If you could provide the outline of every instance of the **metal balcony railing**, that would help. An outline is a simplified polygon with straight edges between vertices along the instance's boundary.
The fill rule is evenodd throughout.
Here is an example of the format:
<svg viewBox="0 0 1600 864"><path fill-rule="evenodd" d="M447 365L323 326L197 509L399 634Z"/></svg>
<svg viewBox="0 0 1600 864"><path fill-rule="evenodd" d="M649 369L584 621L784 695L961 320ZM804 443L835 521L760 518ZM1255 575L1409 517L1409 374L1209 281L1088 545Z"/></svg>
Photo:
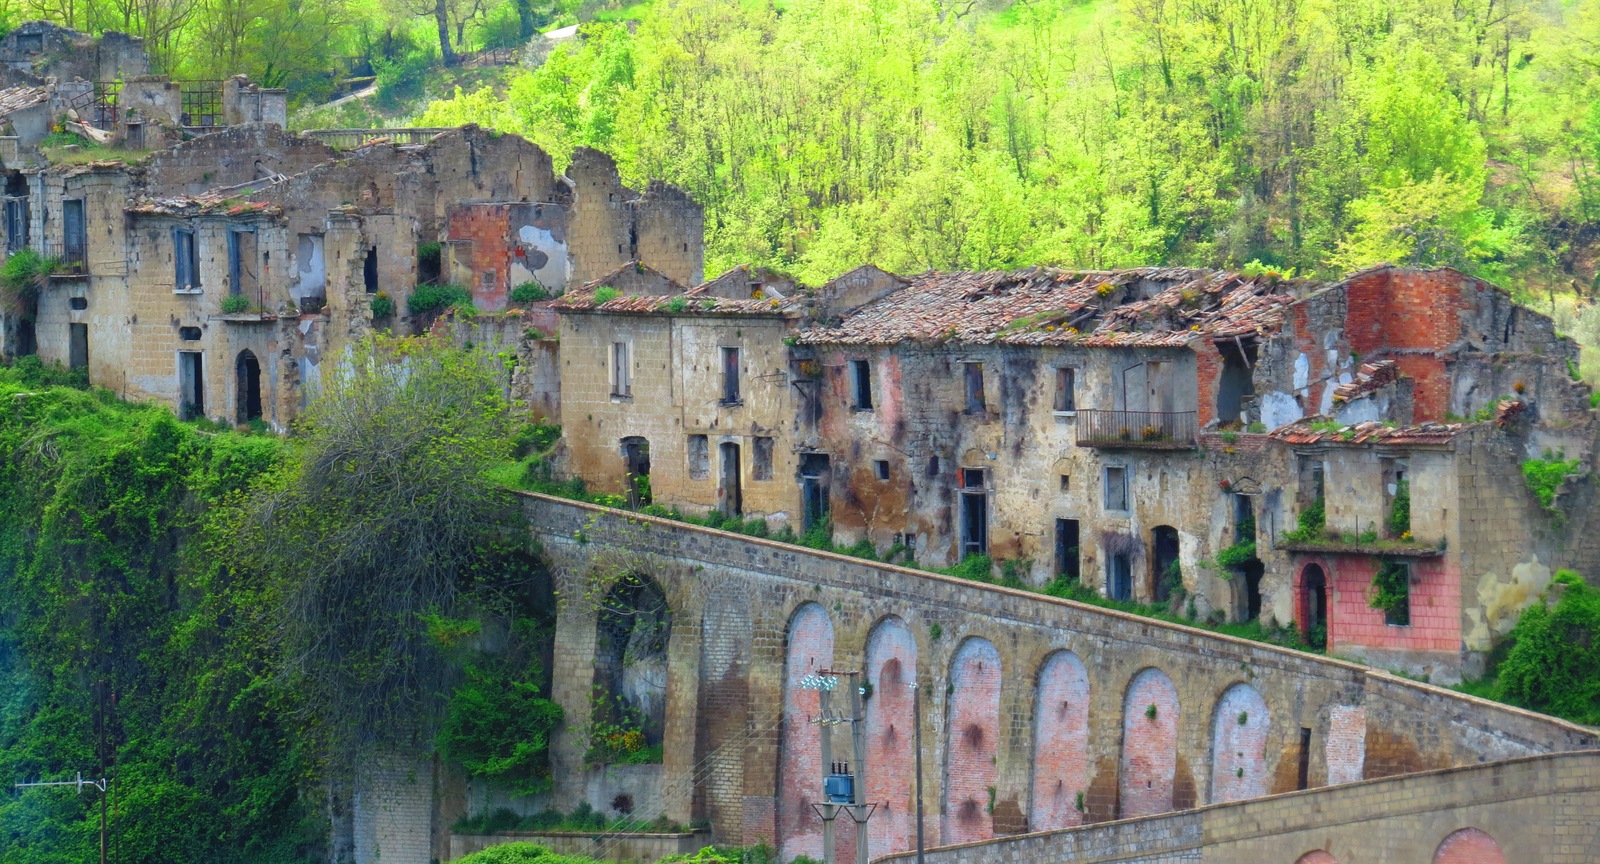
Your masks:
<svg viewBox="0 0 1600 864"><path fill-rule="evenodd" d="M1185 448L1195 445L1197 412L1159 412L1080 409L1076 413L1076 439L1079 446L1110 447Z"/></svg>

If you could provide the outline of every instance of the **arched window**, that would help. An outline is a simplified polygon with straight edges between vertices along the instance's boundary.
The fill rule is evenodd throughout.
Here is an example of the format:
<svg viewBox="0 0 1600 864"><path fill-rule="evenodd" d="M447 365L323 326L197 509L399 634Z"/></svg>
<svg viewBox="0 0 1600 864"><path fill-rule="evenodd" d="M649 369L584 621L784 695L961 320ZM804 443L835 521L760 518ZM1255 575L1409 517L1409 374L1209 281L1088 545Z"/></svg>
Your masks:
<svg viewBox="0 0 1600 864"><path fill-rule="evenodd" d="M1035 832L1083 825L1088 805L1087 799L1090 764L1088 749L1089 725L1089 684L1086 670L1080 659L1070 651L1056 651L1041 666L1035 691L1033 776L1029 828Z"/></svg>
<svg viewBox="0 0 1600 864"><path fill-rule="evenodd" d="M1179 705L1177 692L1169 677L1159 669L1146 668L1134 676L1127 688L1124 701L1122 749L1119 772L1119 818L1154 815L1171 811L1173 806L1176 770Z"/></svg>

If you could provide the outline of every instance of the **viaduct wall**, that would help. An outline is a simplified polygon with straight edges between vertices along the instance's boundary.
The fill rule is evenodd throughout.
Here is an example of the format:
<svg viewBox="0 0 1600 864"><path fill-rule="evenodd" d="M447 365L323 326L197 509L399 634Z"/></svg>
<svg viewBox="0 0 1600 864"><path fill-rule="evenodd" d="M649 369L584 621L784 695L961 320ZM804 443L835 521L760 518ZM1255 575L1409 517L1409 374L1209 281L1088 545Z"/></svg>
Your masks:
<svg viewBox="0 0 1600 864"><path fill-rule="evenodd" d="M910 849L914 821L914 724L921 724L928 846L946 845L1158 814L1293 790L1600 747L1592 730L1338 661L1066 601L528 493L522 500L534 535L543 544L561 600L555 642L553 693L568 719L552 748L556 800L578 800L595 768L583 764L597 656L597 609L606 577L629 572L655 580L671 609L671 635L666 648L664 754L657 797L632 801L637 815L709 820L719 842L774 842L785 857L820 853L820 826L809 805L821 788L818 694L797 685L817 669L861 669L872 688L866 703L866 787L879 808L869 824L872 857ZM850 751L847 726L833 727L835 759ZM854 837L848 824L839 830L841 861L849 861ZM920 687L921 712L912 711L911 683Z"/></svg>

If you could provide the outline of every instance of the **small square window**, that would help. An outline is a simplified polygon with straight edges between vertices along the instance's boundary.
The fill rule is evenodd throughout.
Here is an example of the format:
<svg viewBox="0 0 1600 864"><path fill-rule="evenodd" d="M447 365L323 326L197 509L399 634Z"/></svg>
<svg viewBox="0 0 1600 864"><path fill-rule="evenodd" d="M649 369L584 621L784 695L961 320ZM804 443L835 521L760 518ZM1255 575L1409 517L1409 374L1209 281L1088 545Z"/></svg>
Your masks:
<svg viewBox="0 0 1600 864"><path fill-rule="evenodd" d="M1059 487L1061 493L1068 493L1070 490L1070 474L1059 474Z"/></svg>
<svg viewBox="0 0 1600 864"><path fill-rule="evenodd" d="M960 470L959 482L962 489L983 489L985 485L985 469L964 468Z"/></svg>
<svg viewBox="0 0 1600 864"><path fill-rule="evenodd" d="M886 460L874 460L874 469L877 479L881 481L885 481L889 479L889 462Z"/></svg>

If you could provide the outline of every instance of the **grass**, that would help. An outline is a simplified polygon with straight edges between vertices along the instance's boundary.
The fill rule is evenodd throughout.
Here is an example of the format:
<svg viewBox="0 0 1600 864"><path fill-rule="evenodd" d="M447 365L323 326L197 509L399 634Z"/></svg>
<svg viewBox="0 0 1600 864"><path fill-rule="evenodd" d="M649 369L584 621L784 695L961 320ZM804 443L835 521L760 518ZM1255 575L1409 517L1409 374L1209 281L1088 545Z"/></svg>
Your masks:
<svg viewBox="0 0 1600 864"><path fill-rule="evenodd" d="M94 162L120 160L129 163L141 162L152 151L146 150L133 150L104 146L74 133L66 132L54 132L40 142L40 150L50 164L86 164Z"/></svg>

